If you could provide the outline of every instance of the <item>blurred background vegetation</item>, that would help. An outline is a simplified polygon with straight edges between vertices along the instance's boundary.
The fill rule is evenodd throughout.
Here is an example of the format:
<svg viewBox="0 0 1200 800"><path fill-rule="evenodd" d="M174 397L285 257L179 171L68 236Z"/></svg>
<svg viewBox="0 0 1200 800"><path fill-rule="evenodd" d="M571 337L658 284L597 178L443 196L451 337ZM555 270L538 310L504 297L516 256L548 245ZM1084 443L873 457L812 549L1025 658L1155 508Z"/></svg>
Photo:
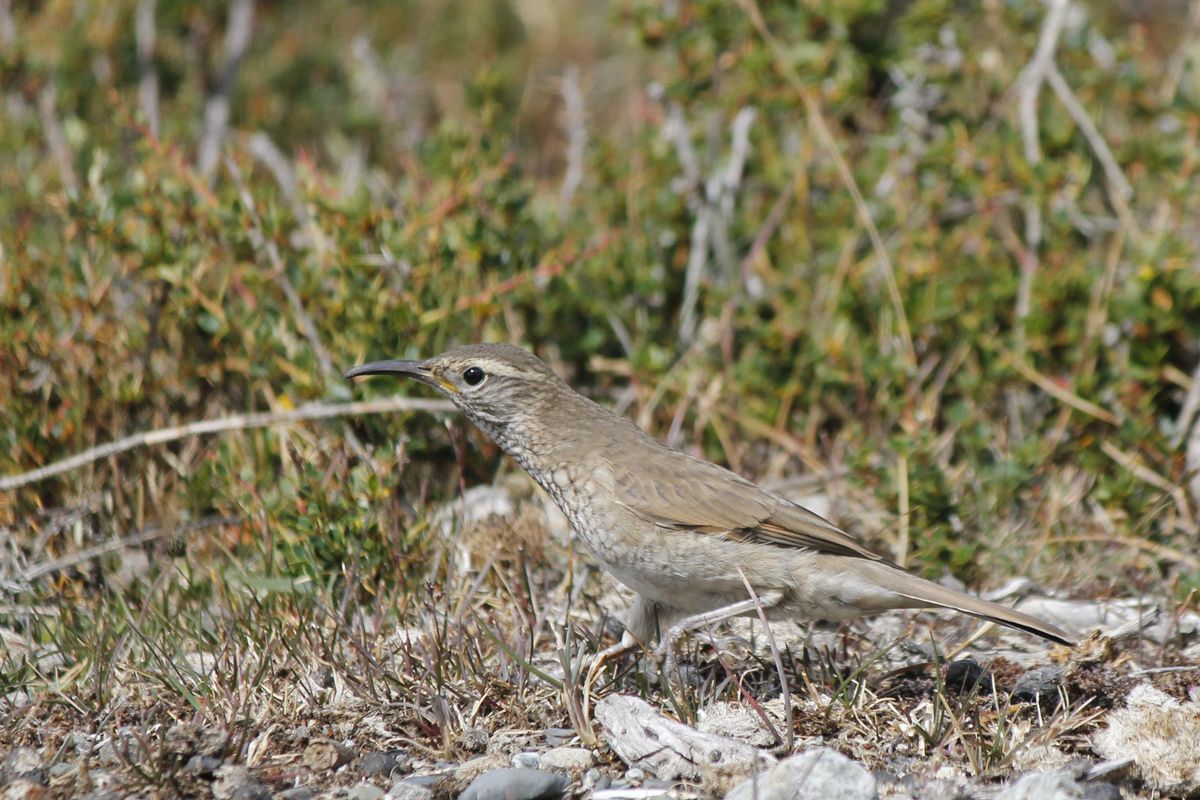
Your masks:
<svg viewBox="0 0 1200 800"><path fill-rule="evenodd" d="M989 587L1016 573L1090 597L1157 591L1185 602L1199 582L1195 497L1187 492L1188 390L1200 391L1200 195L1197 178L1200 95L1197 4L933 0L771 3L503 0L411 2L1 2L0 28L0 475L14 475L131 433L221 416L396 392L385 380L349 388L339 371L363 359L421 356L473 340L511 341L532 347L585 392L632 415L655 434L761 479L812 473L854 488L857 507L879 513L857 531L926 572ZM38 639L97 624L75 618L88 597L105 604L166 595L164 620L190 602L209 602L231 569L260 589L276 576L367 593L420 583L435 537L424 523L429 507L495 475L501 456L463 421L402 413L277 426L135 450L0 495L7 626ZM105 543L155 530L175 532L143 545L151 560L135 578L118 580L119 553L37 573L37 567ZM35 667L8 660L5 682L19 686ZM59 618L29 613L39 604L61 605Z"/></svg>

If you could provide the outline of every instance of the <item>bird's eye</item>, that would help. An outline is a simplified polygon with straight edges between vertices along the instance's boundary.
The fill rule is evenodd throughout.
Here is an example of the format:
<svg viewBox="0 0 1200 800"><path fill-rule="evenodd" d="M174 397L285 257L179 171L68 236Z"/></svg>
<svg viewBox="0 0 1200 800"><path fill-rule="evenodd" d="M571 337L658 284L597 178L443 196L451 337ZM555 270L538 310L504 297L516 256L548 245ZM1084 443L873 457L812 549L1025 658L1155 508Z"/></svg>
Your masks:
<svg viewBox="0 0 1200 800"><path fill-rule="evenodd" d="M463 373L463 380L469 385L474 386L479 384L484 379L485 375L483 369L477 366L470 366Z"/></svg>

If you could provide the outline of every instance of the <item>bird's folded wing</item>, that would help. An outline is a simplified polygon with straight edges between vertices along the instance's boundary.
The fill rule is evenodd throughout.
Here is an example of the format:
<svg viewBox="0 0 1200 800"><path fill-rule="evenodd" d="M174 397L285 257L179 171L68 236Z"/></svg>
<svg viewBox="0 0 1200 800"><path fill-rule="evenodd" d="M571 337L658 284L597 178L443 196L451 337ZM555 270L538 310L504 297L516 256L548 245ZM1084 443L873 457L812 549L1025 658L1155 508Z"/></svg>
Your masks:
<svg viewBox="0 0 1200 800"><path fill-rule="evenodd" d="M629 469L614 469L614 487L618 500L624 507L646 520L664 528L722 535L739 540L806 549L818 552L877 560L881 558L829 521L802 507L766 491L735 473L715 465L667 450L659 463L630 465Z"/></svg>

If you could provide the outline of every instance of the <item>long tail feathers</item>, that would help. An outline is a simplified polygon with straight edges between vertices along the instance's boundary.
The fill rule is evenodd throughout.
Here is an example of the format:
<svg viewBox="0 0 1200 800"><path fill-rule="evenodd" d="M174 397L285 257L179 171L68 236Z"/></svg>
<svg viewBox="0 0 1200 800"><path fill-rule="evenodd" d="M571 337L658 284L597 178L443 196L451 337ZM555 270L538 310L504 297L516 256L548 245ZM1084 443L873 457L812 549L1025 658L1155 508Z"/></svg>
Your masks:
<svg viewBox="0 0 1200 800"><path fill-rule="evenodd" d="M1077 638L1058 627L1023 612L947 588L886 565L863 563L865 567L876 573L879 584L897 595L912 601L914 607L939 607L954 610L1030 633L1061 644L1073 646L1078 642Z"/></svg>

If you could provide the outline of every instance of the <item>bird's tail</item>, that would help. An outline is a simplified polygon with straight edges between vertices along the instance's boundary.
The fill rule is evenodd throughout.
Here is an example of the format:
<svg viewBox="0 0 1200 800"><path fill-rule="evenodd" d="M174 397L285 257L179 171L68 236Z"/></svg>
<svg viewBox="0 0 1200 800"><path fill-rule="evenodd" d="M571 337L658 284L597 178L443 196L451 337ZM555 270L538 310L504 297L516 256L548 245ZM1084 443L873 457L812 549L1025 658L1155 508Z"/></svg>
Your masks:
<svg viewBox="0 0 1200 800"><path fill-rule="evenodd" d="M1030 633L1061 644L1072 646L1077 643L1077 639L1059 627L1017 610L942 586L888 565L866 561L854 564L861 570L869 571L879 586L910 602L902 605L915 608L939 607L954 610Z"/></svg>

